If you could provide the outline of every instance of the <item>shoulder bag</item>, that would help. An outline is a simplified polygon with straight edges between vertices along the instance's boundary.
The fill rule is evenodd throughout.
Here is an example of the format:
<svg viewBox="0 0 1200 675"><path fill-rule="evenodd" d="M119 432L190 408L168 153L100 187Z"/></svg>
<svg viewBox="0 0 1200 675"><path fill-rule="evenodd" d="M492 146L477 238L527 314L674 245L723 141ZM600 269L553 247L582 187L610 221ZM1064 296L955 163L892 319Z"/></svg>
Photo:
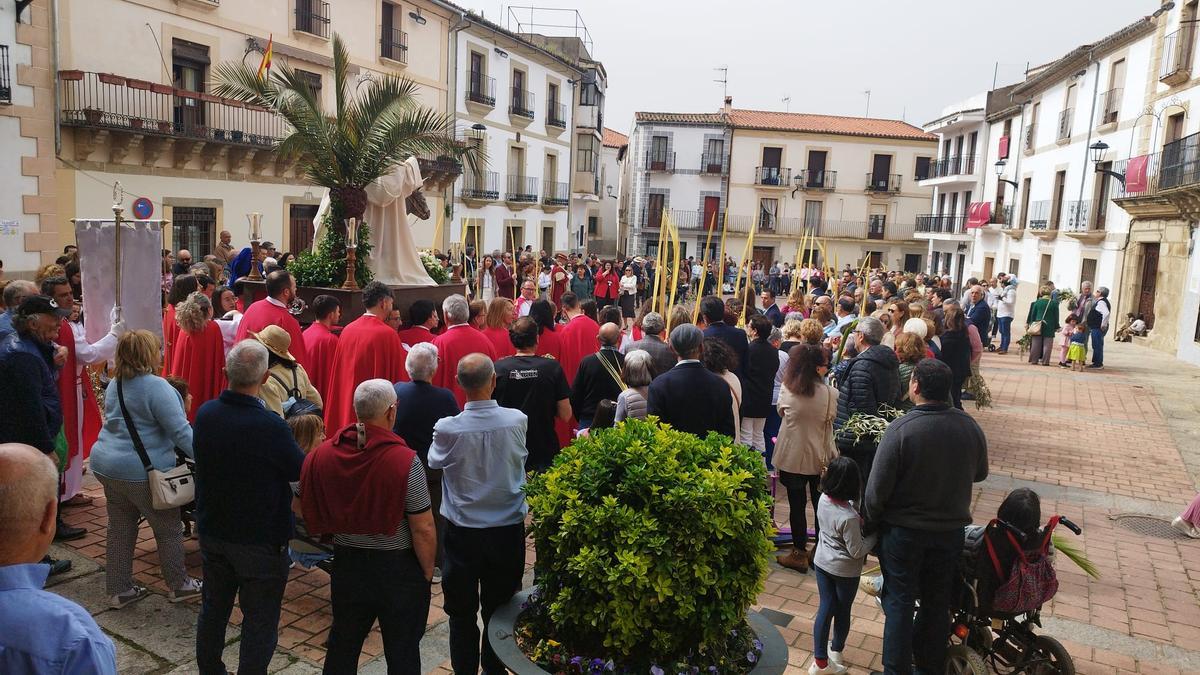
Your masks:
<svg viewBox="0 0 1200 675"><path fill-rule="evenodd" d="M1044 310L1041 318L1029 324L1026 329L1026 335L1031 336L1040 336L1043 328L1043 322L1051 305L1051 300L1047 299L1047 303Z"/></svg>
<svg viewBox="0 0 1200 675"><path fill-rule="evenodd" d="M165 472L155 469L151 463L131 417L128 412L123 397L123 381L118 378L117 385L118 399L122 414L133 444L147 474L148 482L152 505L157 511L181 507L193 502L195 498L195 488L192 468L181 458L177 466Z"/></svg>

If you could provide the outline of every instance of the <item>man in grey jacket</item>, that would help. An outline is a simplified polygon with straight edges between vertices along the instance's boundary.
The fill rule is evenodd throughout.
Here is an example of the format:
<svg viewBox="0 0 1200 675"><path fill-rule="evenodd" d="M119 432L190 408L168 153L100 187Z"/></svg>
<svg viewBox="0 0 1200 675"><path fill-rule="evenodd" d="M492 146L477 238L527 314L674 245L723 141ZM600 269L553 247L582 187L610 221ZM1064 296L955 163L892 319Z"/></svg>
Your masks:
<svg viewBox="0 0 1200 675"><path fill-rule="evenodd" d="M973 483L983 481L988 474L986 437L973 418L949 405L953 375L945 362L926 358L915 366L908 395L918 405L888 428L880 443L865 494L864 512L869 528L880 531L880 559L884 577L883 604L885 619L883 654L884 674L911 673L915 662L916 672L942 672L950 629L949 607L954 570L963 546L964 527L972 522L970 507ZM922 602L914 622L914 608L917 597Z"/></svg>
<svg viewBox="0 0 1200 675"><path fill-rule="evenodd" d="M674 367L678 359L669 345L662 339L661 335L665 328L665 321L663 316L656 312L649 312L642 318L642 331L644 335L642 339L631 343L623 350L625 354L638 349L645 351L651 355L652 377L656 378Z"/></svg>

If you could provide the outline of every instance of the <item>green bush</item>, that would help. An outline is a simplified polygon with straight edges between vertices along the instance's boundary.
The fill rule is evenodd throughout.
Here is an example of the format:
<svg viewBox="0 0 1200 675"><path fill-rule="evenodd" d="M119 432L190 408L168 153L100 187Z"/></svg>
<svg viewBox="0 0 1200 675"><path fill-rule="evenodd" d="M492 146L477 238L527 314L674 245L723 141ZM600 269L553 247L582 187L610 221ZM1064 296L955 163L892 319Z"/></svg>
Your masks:
<svg viewBox="0 0 1200 675"><path fill-rule="evenodd" d="M346 261L345 238L342 231L342 206L334 199L323 220L323 236L318 244L316 253L304 251L298 253L295 261L289 264L288 270L296 277L297 284L303 286L333 288L340 287L345 281ZM372 280L373 275L366 262L373 248L370 238L371 231L368 223L360 222L358 226L358 245L356 253L355 277L360 289Z"/></svg>
<svg viewBox="0 0 1200 675"><path fill-rule="evenodd" d="M704 439L663 426L654 418L630 421L576 440L561 453L550 470L534 477L526 487L537 551L538 595L536 613L548 619L553 637L572 654L604 655L620 664L669 663L690 654L722 649L763 587L773 546L765 468L760 454L713 432Z"/></svg>

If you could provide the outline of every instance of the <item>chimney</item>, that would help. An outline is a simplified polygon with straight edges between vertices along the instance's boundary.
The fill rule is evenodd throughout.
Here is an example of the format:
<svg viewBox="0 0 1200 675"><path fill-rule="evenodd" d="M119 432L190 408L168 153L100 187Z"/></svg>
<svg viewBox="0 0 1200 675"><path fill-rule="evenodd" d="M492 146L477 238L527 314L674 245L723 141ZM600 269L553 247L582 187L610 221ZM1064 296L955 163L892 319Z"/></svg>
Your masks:
<svg viewBox="0 0 1200 675"><path fill-rule="evenodd" d="M732 103L733 97L726 95L724 99L723 113L727 114L731 113L732 107Z"/></svg>

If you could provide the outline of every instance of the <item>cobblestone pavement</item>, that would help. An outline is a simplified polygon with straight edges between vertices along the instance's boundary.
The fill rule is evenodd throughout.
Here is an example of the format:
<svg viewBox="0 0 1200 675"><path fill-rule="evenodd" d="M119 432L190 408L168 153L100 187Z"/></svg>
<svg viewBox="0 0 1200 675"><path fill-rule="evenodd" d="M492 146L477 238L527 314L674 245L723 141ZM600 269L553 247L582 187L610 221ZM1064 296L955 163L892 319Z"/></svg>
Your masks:
<svg viewBox="0 0 1200 675"><path fill-rule="evenodd" d="M1075 373L1060 368L1029 365L1016 355L985 355L983 370L993 393L994 407L983 411L968 408L984 428L989 441L991 476L975 490L973 511L979 524L990 520L1007 491L1022 485L1039 491L1045 516L1057 512L1071 517L1085 529L1076 542L1101 571L1099 580L1091 579L1060 556L1058 596L1044 609L1044 631L1066 643L1080 673L1200 673L1200 541L1140 534L1121 527L1116 515L1141 514L1169 520L1192 498L1200 471L1200 407L1194 395L1200 390L1200 370L1136 345L1108 345L1104 371ZM55 550L75 560L77 568L53 589L85 605L116 642L121 673L195 672L193 640L197 603L167 604L154 541L146 527L140 535L134 569L137 578L156 593L125 611L107 610L102 595L106 516L101 489L93 481L87 490L98 498L92 507L66 510L65 521L90 528L87 537ZM290 577L280 625L280 644L271 672L318 673L331 621L328 578L324 572L295 569ZM790 645L790 673L807 672L812 644L812 620L818 603L815 579L773 565L758 606L767 610ZM880 666L883 617L871 598L859 596L845 658L855 673ZM426 672L449 672L446 650L447 626L437 586L422 646ZM386 672L379 633L373 632L365 644L361 672ZM240 616L235 612L229 632L229 665L235 664ZM185 543L189 568L200 577L198 543L192 538ZM786 524L787 508L781 492L775 518Z"/></svg>

